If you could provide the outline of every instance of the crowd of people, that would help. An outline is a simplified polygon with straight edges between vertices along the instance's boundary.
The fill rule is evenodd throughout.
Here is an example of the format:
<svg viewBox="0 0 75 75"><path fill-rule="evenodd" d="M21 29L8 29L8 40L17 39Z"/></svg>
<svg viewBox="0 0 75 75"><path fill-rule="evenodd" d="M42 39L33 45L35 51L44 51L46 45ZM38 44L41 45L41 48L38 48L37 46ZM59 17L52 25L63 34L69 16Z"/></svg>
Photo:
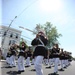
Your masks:
<svg viewBox="0 0 75 75"><path fill-rule="evenodd" d="M50 66L45 68L51 68L53 64L54 66L54 70L52 75L57 75L58 71L58 67L59 65L61 66L60 71L64 71L64 68L68 67L70 65L71 57L71 52L66 51L62 48L60 48L58 44L54 44L54 45L51 49L46 47L47 43L48 43L48 39L43 32L40 31L33 40L32 39L31 45L34 46L34 51L32 47L27 47L25 43L23 42L22 41L21 45L17 45L15 44L10 47L7 53L6 59L6 63L10 65L7 67L12 68L17 66L18 70L18 71L15 73L20 74L25 71L26 68L24 67L31 67L29 66L34 65L34 68L36 72L36 75L43 75L43 73L42 64L47 65L48 65ZM17 63L15 62L16 60L17 62Z"/></svg>

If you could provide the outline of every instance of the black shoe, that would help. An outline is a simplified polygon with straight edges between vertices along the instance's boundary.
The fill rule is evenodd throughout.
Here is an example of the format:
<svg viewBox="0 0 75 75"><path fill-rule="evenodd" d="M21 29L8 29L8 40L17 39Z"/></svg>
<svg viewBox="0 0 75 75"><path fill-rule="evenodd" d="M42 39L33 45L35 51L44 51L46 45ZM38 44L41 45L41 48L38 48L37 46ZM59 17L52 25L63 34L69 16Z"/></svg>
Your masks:
<svg viewBox="0 0 75 75"><path fill-rule="evenodd" d="M66 66L63 68L68 68Z"/></svg>
<svg viewBox="0 0 75 75"><path fill-rule="evenodd" d="M24 72L24 70L21 70L21 72Z"/></svg>
<svg viewBox="0 0 75 75"><path fill-rule="evenodd" d="M12 66L15 67L17 66Z"/></svg>
<svg viewBox="0 0 75 75"><path fill-rule="evenodd" d="M53 75L57 75L56 71L55 73L54 71Z"/></svg>
<svg viewBox="0 0 75 75"><path fill-rule="evenodd" d="M58 72L55 72L50 75L60 75L56 73Z"/></svg>
<svg viewBox="0 0 75 75"><path fill-rule="evenodd" d="M29 66L24 66L27 67L31 67Z"/></svg>
<svg viewBox="0 0 75 75"><path fill-rule="evenodd" d="M62 69L62 68L58 70L60 71L65 71Z"/></svg>
<svg viewBox="0 0 75 75"><path fill-rule="evenodd" d="M32 69L31 71L36 71L36 69Z"/></svg>
<svg viewBox="0 0 75 75"><path fill-rule="evenodd" d="M51 66L47 67L45 68L51 68Z"/></svg>
<svg viewBox="0 0 75 75"><path fill-rule="evenodd" d="M13 68L10 66L6 67L4 68Z"/></svg>

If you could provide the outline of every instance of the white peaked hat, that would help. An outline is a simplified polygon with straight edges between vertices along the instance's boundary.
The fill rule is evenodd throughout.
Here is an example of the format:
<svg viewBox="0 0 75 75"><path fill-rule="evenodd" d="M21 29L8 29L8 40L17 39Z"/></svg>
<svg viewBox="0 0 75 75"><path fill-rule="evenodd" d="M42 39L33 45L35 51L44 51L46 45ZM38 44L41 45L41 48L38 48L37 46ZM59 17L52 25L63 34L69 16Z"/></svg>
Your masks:
<svg viewBox="0 0 75 75"><path fill-rule="evenodd" d="M40 33L40 32L45 34L45 31L43 29L39 29L38 33Z"/></svg>

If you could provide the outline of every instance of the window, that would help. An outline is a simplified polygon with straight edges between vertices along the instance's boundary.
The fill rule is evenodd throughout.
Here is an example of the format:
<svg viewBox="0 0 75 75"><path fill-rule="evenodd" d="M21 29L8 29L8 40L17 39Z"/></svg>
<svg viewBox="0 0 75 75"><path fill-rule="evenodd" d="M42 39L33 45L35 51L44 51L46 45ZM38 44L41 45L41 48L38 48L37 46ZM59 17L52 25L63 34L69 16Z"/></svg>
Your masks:
<svg viewBox="0 0 75 75"><path fill-rule="evenodd" d="M17 42L14 40L12 40L12 44L15 44Z"/></svg>
<svg viewBox="0 0 75 75"><path fill-rule="evenodd" d="M4 40L3 38L1 44L3 45L4 44Z"/></svg>
<svg viewBox="0 0 75 75"><path fill-rule="evenodd" d="M9 42L9 45L11 45L11 39Z"/></svg>
<svg viewBox="0 0 75 75"><path fill-rule="evenodd" d="M11 32L10 37L13 37L13 33L12 34Z"/></svg>
<svg viewBox="0 0 75 75"><path fill-rule="evenodd" d="M16 39L18 39L18 34L16 34Z"/></svg>
<svg viewBox="0 0 75 75"><path fill-rule="evenodd" d="M17 42L14 40L10 40L9 43L9 45L15 44Z"/></svg>
<svg viewBox="0 0 75 75"><path fill-rule="evenodd" d="M7 34L6 30L3 35L4 36L6 36L6 32Z"/></svg>

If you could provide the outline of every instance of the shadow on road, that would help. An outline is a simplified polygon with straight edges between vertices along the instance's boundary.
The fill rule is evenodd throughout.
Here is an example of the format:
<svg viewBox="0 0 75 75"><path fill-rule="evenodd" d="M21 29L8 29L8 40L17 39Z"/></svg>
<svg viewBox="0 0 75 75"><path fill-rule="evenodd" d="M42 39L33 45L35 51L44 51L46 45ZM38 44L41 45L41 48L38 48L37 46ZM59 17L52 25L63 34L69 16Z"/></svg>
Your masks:
<svg viewBox="0 0 75 75"><path fill-rule="evenodd" d="M8 71L7 74L10 75L17 75L17 71Z"/></svg>

